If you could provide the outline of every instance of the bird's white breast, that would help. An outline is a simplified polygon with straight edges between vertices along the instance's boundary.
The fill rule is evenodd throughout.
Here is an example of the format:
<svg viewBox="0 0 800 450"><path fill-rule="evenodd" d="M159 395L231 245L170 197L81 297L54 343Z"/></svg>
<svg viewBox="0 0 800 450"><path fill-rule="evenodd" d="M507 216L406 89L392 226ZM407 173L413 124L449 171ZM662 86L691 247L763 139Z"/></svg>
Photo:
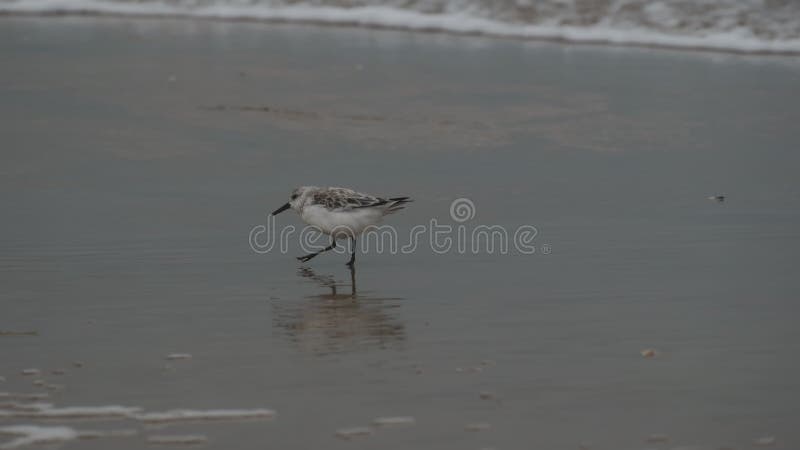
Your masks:
<svg viewBox="0 0 800 450"><path fill-rule="evenodd" d="M301 213L301 219L308 224L318 228L327 234L335 234L335 237L352 237L358 235L366 228L371 225L375 225L379 223L383 215L383 211L375 208L365 208L353 209L345 211L332 211L318 205L311 205L304 208Z"/></svg>

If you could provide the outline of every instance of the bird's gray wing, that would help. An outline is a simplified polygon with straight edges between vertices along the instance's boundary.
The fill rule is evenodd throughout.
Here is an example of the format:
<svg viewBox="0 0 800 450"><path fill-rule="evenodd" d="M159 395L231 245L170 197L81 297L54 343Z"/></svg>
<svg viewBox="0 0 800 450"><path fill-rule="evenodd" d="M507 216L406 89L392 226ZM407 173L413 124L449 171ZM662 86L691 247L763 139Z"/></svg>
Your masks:
<svg viewBox="0 0 800 450"><path fill-rule="evenodd" d="M315 195L314 199L315 203L321 204L330 210L337 210L344 211L362 208L374 207L384 205L389 202L385 199L372 196L354 191L349 189L339 188L331 188Z"/></svg>

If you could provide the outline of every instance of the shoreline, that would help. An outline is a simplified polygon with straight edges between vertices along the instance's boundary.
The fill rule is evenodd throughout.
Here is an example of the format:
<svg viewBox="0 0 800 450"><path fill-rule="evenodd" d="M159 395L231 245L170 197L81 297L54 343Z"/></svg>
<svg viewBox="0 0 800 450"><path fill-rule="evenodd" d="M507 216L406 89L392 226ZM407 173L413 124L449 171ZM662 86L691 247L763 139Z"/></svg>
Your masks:
<svg viewBox="0 0 800 450"><path fill-rule="evenodd" d="M0 10L0 18L62 18L75 17L121 19L174 20L232 23L289 24L321 27L395 31L410 33L441 34L446 35L532 42L553 43L567 45L612 47L708 53L749 56L763 56L783 58L800 56L800 50L771 50L767 49L749 50L710 45L684 45L665 43L623 42L612 39L592 38L570 38L562 36L537 36L479 30L456 30L434 25L420 26L403 26L360 21L356 19L337 21L307 18L256 17L195 15L176 12L151 13L139 12L134 13L106 12L87 10L30 12Z"/></svg>

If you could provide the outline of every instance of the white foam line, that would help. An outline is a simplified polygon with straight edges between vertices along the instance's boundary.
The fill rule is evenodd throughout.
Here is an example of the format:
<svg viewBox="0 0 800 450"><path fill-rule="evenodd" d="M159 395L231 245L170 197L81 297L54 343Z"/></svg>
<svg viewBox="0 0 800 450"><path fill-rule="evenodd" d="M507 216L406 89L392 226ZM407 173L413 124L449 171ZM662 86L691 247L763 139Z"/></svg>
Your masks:
<svg viewBox="0 0 800 450"><path fill-rule="evenodd" d="M276 415L275 411L267 409L235 410L196 410L181 409L162 412L153 412L133 415L135 419L149 424L179 422L194 421L221 421L240 420L263 419L272 419Z"/></svg>
<svg viewBox="0 0 800 450"><path fill-rule="evenodd" d="M0 449L14 449L31 445L65 442L77 439L94 439L112 437L130 437L138 435L138 431L133 429L119 430L87 431L79 431L70 427L59 426L15 425L11 426L0 427L0 435L15 436L20 436L15 439L0 445Z"/></svg>
<svg viewBox="0 0 800 450"><path fill-rule="evenodd" d="M373 425L381 427L395 426L404 425L412 425L416 423L415 417L405 416L399 416L397 417L378 417L373 420Z"/></svg>
<svg viewBox="0 0 800 450"><path fill-rule="evenodd" d="M147 443L158 445L193 445L208 443L208 438L203 435L154 435L147 438Z"/></svg>
<svg viewBox="0 0 800 450"><path fill-rule="evenodd" d="M39 400L44 399L50 396L46 393L18 393L0 392L0 399L5 399L28 400Z"/></svg>
<svg viewBox="0 0 800 450"><path fill-rule="evenodd" d="M353 427L349 428L338 429L335 433L335 435L340 438L348 440L359 437L371 435L373 432L371 428L367 427Z"/></svg>
<svg viewBox="0 0 800 450"><path fill-rule="evenodd" d="M49 403L44 403L40 402L30 403L7 402L5 403L0 403L0 411L5 410L11 410L34 411L39 411L45 409L51 408L54 406Z"/></svg>
<svg viewBox="0 0 800 450"><path fill-rule="evenodd" d="M0 427L0 435L4 435L19 436L19 437L4 444L0 445L0 449L14 449L29 445L62 442L76 439L80 436L75 430L69 427L60 426L50 427L45 427L30 425L17 425L11 426Z"/></svg>
<svg viewBox="0 0 800 450"><path fill-rule="evenodd" d="M141 411L142 408L118 406L113 405L111 406L87 407L72 407L56 408L48 407L37 409L28 409L8 411L0 411L0 417L20 418L31 419L58 419L62 420L71 419L107 419L128 418Z"/></svg>
<svg viewBox="0 0 800 450"><path fill-rule="evenodd" d="M79 436L78 435L79 439L86 440L104 438L133 437L139 434L138 430L132 429L119 429L117 430L113 430L93 431L83 430L78 432Z"/></svg>
<svg viewBox="0 0 800 450"><path fill-rule="evenodd" d="M474 16L464 13L431 14L380 6L369 6L345 8L303 5L278 6L230 5L212 5L187 8L166 3L145 5L139 2L106 2L99 0L27 0L23 2L0 3L0 13L56 14L103 14L147 16L194 17L208 18L302 22L392 28L425 31L442 31L465 34L480 34L496 36L569 41L580 43L600 43L764 53L800 53L800 39L771 40L759 38L743 27L729 31L712 31L708 34L680 35L637 27L625 27L602 22L596 25L582 27L540 24L536 25L512 24Z"/></svg>

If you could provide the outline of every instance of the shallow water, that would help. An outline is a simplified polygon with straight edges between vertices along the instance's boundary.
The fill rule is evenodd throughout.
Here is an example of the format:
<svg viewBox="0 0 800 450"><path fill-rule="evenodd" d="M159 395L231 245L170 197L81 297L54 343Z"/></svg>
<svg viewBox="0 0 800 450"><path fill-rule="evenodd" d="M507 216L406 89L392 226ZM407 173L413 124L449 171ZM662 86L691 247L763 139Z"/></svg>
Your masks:
<svg viewBox="0 0 800 450"><path fill-rule="evenodd" d="M775 436L774 449L797 447L799 381L797 314L800 185L797 181L800 66L792 59L570 46L382 31L206 22L5 18L0 21L0 123L4 144L0 153L0 331L37 331L38 335L0 336L0 392L45 392L19 371L39 367L46 382L64 385L46 400L60 406L125 405L155 412L177 409L275 409L278 417L270 421L180 424L153 430L133 421L65 423L78 429L141 429L140 436L66 443L65 448L141 448L149 435L206 435L212 448L573 448L588 440L593 448L752 447L754 439ZM303 252L294 241L288 254L252 252L247 234L299 184L342 185L377 194L412 195L416 203L389 219L402 235L433 218L450 225L450 202L461 197L473 200L477 215L463 225L536 226L536 254L438 254L424 247L411 254L364 254L351 274L344 255L324 255L301 267L293 257ZM370 425L376 417L413 416L415 424L375 429L372 435L340 440L337 430ZM297 216L278 215L277 224L301 226ZM652 434L667 434L668 443L645 443ZM645 360L639 351L655 347L658 357ZM191 353L191 360L166 360L173 353ZM722 204L706 198L719 192L728 196ZM468 432L469 425L486 423L492 427Z"/></svg>

